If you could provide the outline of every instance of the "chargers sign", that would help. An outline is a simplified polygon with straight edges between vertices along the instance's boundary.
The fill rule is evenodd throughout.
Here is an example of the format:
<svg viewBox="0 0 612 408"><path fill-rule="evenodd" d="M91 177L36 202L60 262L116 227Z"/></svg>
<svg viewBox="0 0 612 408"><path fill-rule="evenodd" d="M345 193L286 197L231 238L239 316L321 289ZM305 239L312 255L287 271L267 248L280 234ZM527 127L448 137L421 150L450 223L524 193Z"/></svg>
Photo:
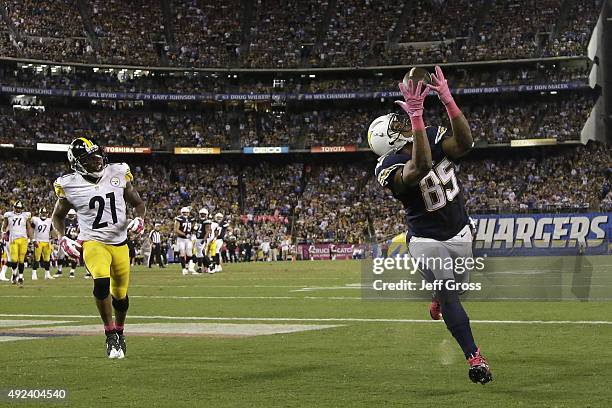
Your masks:
<svg viewBox="0 0 612 408"><path fill-rule="evenodd" d="M612 241L612 213L587 213L580 214L489 215L473 216L476 225L475 250L477 254L492 256L525 255L574 255L579 253L590 254L606 254L610 253Z"/></svg>

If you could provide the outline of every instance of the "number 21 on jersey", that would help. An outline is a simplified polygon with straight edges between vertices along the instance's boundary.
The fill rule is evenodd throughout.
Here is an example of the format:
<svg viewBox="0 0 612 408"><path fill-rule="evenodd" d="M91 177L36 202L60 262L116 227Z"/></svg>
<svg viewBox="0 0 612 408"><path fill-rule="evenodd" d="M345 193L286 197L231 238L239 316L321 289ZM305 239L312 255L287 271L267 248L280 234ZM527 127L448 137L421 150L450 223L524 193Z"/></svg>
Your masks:
<svg viewBox="0 0 612 408"><path fill-rule="evenodd" d="M454 170L454 164L450 162L447 158L445 158L435 166L419 183L427 211L435 211L445 206L448 202L453 200L459 192L459 187Z"/></svg>

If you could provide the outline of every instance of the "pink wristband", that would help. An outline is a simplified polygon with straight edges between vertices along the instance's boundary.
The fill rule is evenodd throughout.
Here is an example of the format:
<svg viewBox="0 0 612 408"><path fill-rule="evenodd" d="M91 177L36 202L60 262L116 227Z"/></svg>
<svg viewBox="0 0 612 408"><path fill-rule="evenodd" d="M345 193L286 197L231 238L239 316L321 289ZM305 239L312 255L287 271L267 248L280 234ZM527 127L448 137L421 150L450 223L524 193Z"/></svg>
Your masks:
<svg viewBox="0 0 612 408"><path fill-rule="evenodd" d="M449 103L445 105L447 112L448 115L450 119L453 119L461 115L462 113L461 111L455 102L453 98Z"/></svg>
<svg viewBox="0 0 612 408"><path fill-rule="evenodd" d="M412 130L414 132L418 131L422 131L425 129L425 125L422 116L416 116L412 117L412 115L410 118Z"/></svg>

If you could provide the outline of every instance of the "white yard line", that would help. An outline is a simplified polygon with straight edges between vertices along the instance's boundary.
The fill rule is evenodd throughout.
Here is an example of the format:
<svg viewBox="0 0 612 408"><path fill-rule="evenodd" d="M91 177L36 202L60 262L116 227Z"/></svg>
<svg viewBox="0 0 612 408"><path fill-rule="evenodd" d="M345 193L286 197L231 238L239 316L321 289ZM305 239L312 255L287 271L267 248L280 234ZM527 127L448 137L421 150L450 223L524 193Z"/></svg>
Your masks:
<svg viewBox="0 0 612 408"><path fill-rule="evenodd" d="M421 319L398 319L376 318L303 318L281 317L233 317L177 316L165 316L163 315L155 316L129 315L130 319L142 319L175 320L179 321L186 320L219 321L272 321L277 322L282 321L327 322L354 322L377 323L428 323L441 324L442 321L437 321ZM612 321L605 321L599 320L595 321L583 320L572 321L570 320L470 320L471 323L494 324L517 324L540 325L612 325ZM98 315L75 315L53 314L0 314L0 317L41 318L53 318L88 319L98 318Z"/></svg>
<svg viewBox="0 0 612 408"><path fill-rule="evenodd" d="M163 295L130 295L131 298L154 299L183 300L288 300L339 300L343 301L347 300L358 301L405 301L423 302L428 299L423 299L407 297L398 297L376 296L367 297L357 296L185 296ZM478 298L472 299L475 301L573 301L577 300L576 298L562 297L493 297L482 299ZM89 299L93 296L85 295L0 295L0 299L3 298L23 299L32 298L74 298ZM589 297L589 301L611 301L612 297Z"/></svg>

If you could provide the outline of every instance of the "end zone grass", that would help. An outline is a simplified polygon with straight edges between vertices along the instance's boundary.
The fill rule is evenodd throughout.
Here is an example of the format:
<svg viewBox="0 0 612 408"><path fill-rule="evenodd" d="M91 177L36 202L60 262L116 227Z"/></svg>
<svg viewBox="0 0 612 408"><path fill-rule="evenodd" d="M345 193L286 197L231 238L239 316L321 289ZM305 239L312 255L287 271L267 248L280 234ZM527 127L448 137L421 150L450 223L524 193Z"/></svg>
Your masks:
<svg viewBox="0 0 612 408"><path fill-rule="evenodd" d="M360 267L358 261L317 262L225 265L221 274L182 277L177 267L162 270L134 268L130 290L131 305L127 328L128 358L118 361L105 359L103 336L71 336L4 342L0 360L3 371L1 388L67 388L68 399L62 406L88 407L117 406L185 407L200 406L229 407L304 407L450 406L455 407L608 407L612 396L607 380L612 377L612 309L609 302L467 302L476 340L491 363L495 381L484 386L471 383L467 377L467 364L442 322L428 322L427 303L360 300ZM0 284L0 319L73 321L73 325L99 323L91 295L92 284L78 270L78 278L31 282L28 278L24 289ZM129 323L175 323L180 322L331 324L339 327L295 333L236 338L203 337L129 336ZM610 257L589 257L596 271L606 272L612 264ZM537 258L513 258L514 268L537 269ZM40 406L41 402L18 406Z"/></svg>

